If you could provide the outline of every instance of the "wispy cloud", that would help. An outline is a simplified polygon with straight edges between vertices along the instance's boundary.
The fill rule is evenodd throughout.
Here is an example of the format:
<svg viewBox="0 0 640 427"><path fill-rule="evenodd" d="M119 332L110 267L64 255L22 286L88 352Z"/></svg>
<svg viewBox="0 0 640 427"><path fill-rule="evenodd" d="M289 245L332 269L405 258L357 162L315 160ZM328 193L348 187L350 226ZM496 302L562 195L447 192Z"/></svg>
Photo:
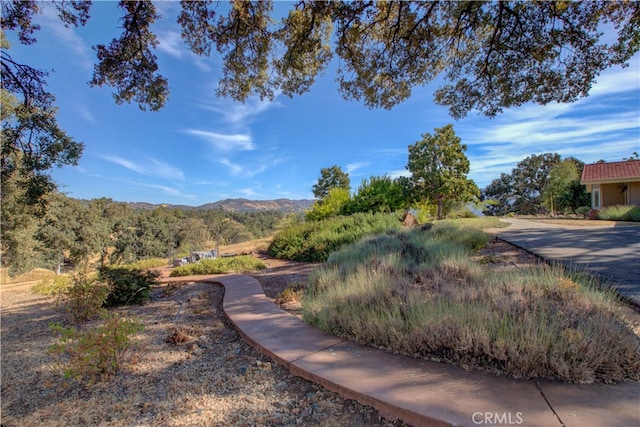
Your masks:
<svg viewBox="0 0 640 427"><path fill-rule="evenodd" d="M597 78L597 82L592 87L588 95L592 96L608 95L635 90L640 90L640 80L638 76L638 69L637 65L633 67L611 70ZM638 54L630 61L634 61L638 62Z"/></svg>
<svg viewBox="0 0 640 427"><path fill-rule="evenodd" d="M629 155L638 148L640 129L637 111L619 111L623 99L628 102L632 98L640 102L640 83L637 66L632 69L622 69L610 71L602 75L594 86L589 97L570 104L551 103L545 106L530 104L507 111L495 119L494 126L484 126L482 121L469 120L456 130L469 147L468 156L471 162L471 176L482 187L499 176L501 172L509 173L518 162L531 155L554 151L564 157L573 156L588 163L602 159L609 161L621 159L621 155Z"/></svg>
<svg viewBox="0 0 640 427"><path fill-rule="evenodd" d="M227 158L221 158L215 161L222 164L228 167L230 171L231 174L235 176L240 174L241 172L242 174L243 169L240 165L232 162Z"/></svg>
<svg viewBox="0 0 640 427"><path fill-rule="evenodd" d="M157 49L171 56L180 59L184 57L185 51L185 47L179 32L170 30L161 30L156 32L156 36L158 41Z"/></svg>
<svg viewBox="0 0 640 427"><path fill-rule="evenodd" d="M368 162L354 162L346 165L345 170L345 172L350 174L357 170L367 166L371 163Z"/></svg>
<svg viewBox="0 0 640 427"><path fill-rule="evenodd" d="M182 60L188 59L201 71L206 72L210 72L213 70L207 62L209 58L199 56L193 53L183 41L179 32L175 30L159 30L155 32L158 42L157 50L174 58ZM157 2L160 3L169 3L167 2Z"/></svg>
<svg viewBox="0 0 640 427"><path fill-rule="evenodd" d="M93 65L93 61L91 53L87 45L81 37L77 34L72 26L66 27L60 20L57 9L51 4L44 2L45 6L42 10L42 14L37 16L36 18L43 28L50 32L55 37L60 40L61 44L66 50L74 52L83 68L88 69L92 69Z"/></svg>
<svg viewBox="0 0 640 427"><path fill-rule="evenodd" d="M104 156L104 159L108 161L145 176L152 176L170 180L176 180L183 181L185 178L183 172L177 168L166 163L152 158L148 159L147 163L137 162L138 163L116 156Z"/></svg>
<svg viewBox="0 0 640 427"><path fill-rule="evenodd" d="M178 189L172 187L154 184L144 183L136 183L143 187L159 190L163 193L171 196L189 199L193 200L197 199L197 196L192 194L184 194Z"/></svg>
<svg viewBox="0 0 640 427"><path fill-rule="evenodd" d="M269 109L280 105L276 98L272 101L267 99L261 99L256 96L252 96L243 103L234 101L224 98L216 98L215 102L211 103L202 104L201 107L206 110L212 111L220 114L224 123L235 129L245 128L258 116Z"/></svg>
<svg viewBox="0 0 640 427"><path fill-rule="evenodd" d="M186 129L184 132L188 134L200 137L217 149L224 152L237 151L250 151L255 149L255 145L253 144L252 137L248 134L227 134L215 132L196 129Z"/></svg>
<svg viewBox="0 0 640 427"><path fill-rule="evenodd" d="M74 103L74 107L80 117L84 118L87 121L91 123L97 123L97 121L93 114L91 112L89 108L86 104L77 101Z"/></svg>
<svg viewBox="0 0 640 427"><path fill-rule="evenodd" d="M229 182L225 181L217 180L211 180L198 179L191 181L191 184L196 185L218 186L225 186L225 187L229 185Z"/></svg>
<svg viewBox="0 0 640 427"><path fill-rule="evenodd" d="M251 188L245 188L243 189L236 190L243 195L247 198L257 198L261 197L261 194Z"/></svg>

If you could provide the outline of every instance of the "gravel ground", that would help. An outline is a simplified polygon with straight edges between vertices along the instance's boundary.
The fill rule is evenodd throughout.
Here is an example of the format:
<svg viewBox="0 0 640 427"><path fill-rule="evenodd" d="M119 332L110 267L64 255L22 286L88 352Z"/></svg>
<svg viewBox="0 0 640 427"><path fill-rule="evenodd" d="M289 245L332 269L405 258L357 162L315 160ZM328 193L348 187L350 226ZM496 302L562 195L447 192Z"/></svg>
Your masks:
<svg viewBox="0 0 640 427"><path fill-rule="evenodd" d="M224 290L219 286L194 282L178 282L164 285L153 290L152 302L144 306L116 310L126 316L136 317L146 329L135 337L136 346L123 370L110 381L89 385L65 379L54 368L54 359L46 351L56 340L47 327L50 322L65 322L64 310L55 307L50 299L30 293L31 284L1 285L2 373L1 426L69 426L90 425L113 426L314 426L400 426L404 424L385 420L376 410L339 396L303 379L291 375L286 369L272 362L243 341L224 316L221 306Z"/></svg>

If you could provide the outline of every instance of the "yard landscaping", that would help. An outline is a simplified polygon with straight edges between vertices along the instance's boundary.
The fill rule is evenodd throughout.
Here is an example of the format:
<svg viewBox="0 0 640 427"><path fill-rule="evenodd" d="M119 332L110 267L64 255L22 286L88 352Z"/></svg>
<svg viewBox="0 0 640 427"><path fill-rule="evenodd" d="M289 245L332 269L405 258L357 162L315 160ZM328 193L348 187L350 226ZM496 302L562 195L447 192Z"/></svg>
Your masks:
<svg viewBox="0 0 640 427"><path fill-rule="evenodd" d="M438 223L431 229L415 228L409 231L394 230L368 237L329 256L327 262L310 276L302 301L302 314L307 321L329 332L361 343L408 355L453 363L468 368L480 368L518 378L551 378L569 382L586 383L596 382L611 383L626 380L640 380L640 340L618 314L624 308L614 295L588 276L545 265L499 272L486 268L493 261L490 257L473 259L473 252L487 243L485 233Z"/></svg>
<svg viewBox="0 0 640 427"><path fill-rule="evenodd" d="M431 227L404 229L397 227L382 233L369 233L330 255L324 264L275 259L256 249L253 256L267 267L248 273L259 280L267 296L289 311L342 336L390 351L521 377L543 377L575 382L638 380L639 314L619 304L612 294L600 291L597 283L587 277L537 264L535 257L480 232L459 229L443 222ZM58 341L47 325L53 322L65 322L65 312L48 297L30 292L33 283L2 284L2 425L64 425L100 422L104 425L150 424L155 425L343 425L402 426L401 422L390 422L368 407L350 401L294 376L262 356L242 340L224 316L221 306L224 290L214 285L194 282L192 278L170 278L166 268L162 285L152 289L150 302L145 305L111 308L110 313L140 322L144 329L135 334L128 357L115 377L94 384L62 377L48 348ZM465 220L473 228L495 227L496 223ZM327 246L332 244L319 237L306 240ZM81 326L92 330L101 322L94 320ZM243 247L228 251L241 253L252 249Z"/></svg>

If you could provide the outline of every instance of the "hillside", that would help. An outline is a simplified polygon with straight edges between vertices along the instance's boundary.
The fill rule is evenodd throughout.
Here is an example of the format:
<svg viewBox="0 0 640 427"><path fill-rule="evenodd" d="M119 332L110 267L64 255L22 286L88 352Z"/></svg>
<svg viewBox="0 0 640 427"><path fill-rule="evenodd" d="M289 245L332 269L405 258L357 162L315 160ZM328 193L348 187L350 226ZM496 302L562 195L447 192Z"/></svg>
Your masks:
<svg viewBox="0 0 640 427"><path fill-rule="evenodd" d="M187 210L196 209L200 210L217 209L221 209L226 211L241 212L278 211L287 213L292 212L303 212L311 207L313 200L306 199L298 200L285 199L265 200L250 200L242 198L226 199L202 205L196 207L183 205L159 204L154 204L142 202L127 202L128 205L137 210L152 209L160 207L173 208Z"/></svg>
<svg viewBox="0 0 640 427"><path fill-rule="evenodd" d="M286 212L303 212L311 207L313 200L304 199L302 200L278 199L274 200L250 200L241 198L235 199L227 199L199 206L197 209L221 209L229 211L247 212L262 211L267 211L272 210Z"/></svg>

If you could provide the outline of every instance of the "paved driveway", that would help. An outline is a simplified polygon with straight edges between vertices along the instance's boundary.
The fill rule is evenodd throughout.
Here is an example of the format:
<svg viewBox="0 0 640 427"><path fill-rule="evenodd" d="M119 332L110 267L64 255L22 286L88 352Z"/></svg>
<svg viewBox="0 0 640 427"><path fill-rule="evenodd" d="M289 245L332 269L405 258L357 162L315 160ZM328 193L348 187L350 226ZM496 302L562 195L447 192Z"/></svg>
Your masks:
<svg viewBox="0 0 640 427"><path fill-rule="evenodd" d="M530 251L550 261L559 261L564 264L586 269L613 282L613 286L623 295L640 304L640 226L616 226L580 227L551 224L513 218L501 219L511 224L507 227L496 231L500 238Z"/></svg>

